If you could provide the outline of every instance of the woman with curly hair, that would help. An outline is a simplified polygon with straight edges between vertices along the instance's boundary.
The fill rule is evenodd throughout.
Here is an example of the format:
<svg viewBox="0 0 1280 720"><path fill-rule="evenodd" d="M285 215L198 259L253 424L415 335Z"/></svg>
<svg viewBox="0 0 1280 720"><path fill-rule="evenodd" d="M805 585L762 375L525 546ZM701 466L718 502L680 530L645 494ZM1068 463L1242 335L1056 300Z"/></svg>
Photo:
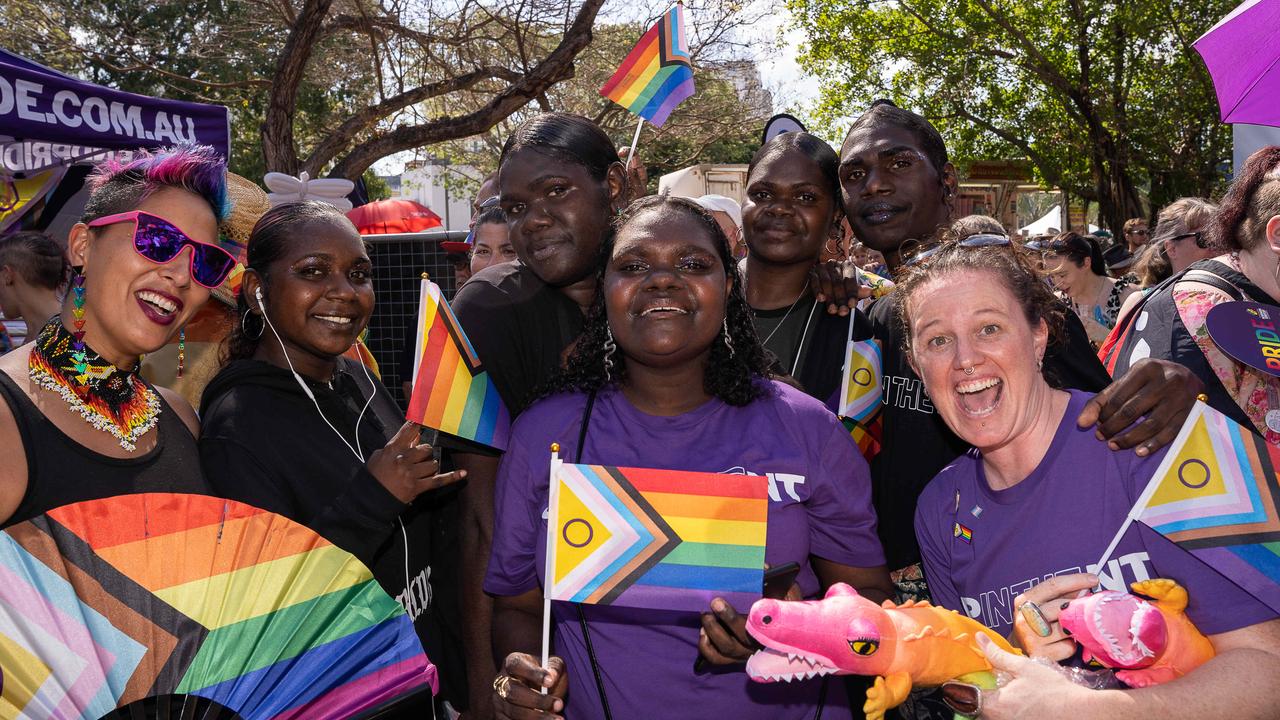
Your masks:
<svg viewBox="0 0 1280 720"><path fill-rule="evenodd" d="M740 666L753 651L745 630L745 607L734 608L718 597L703 614L563 604L553 605L555 657L542 668L531 653L539 646L547 503L547 449L553 440L575 462L771 476L766 563L799 563L798 592L810 598L834 582L847 582L878 602L892 592L875 528L867 466L837 419L812 397L767 378L767 358L755 333L728 241L710 213L682 198L652 197L635 201L620 218L615 237L604 244L604 263L583 333L549 395L527 409L513 428L512 440L498 473L494 543L484 589L496 597L492 635L505 667L494 683L498 717L532 717L533 709L577 718L628 717L703 718L719 713L738 718L809 718L821 704L829 706L826 717L849 717L844 689L819 679L783 685L753 685ZM690 672L690 664L700 655L714 667L709 672ZM662 711L653 703L656 688L662 691Z"/></svg>
<svg viewBox="0 0 1280 720"><path fill-rule="evenodd" d="M1208 244L1226 251L1211 260L1199 260L1152 291L1109 339L1108 369L1119 379L1132 364L1145 357L1169 359L1189 367L1203 382L1211 406L1243 425L1253 427L1272 444L1280 444L1280 379L1238 361L1220 349L1210 336L1207 323L1208 312L1220 304L1236 300L1249 300L1269 305L1280 304L1280 174L1280 146L1267 147L1252 154L1223 199L1209 227Z"/></svg>

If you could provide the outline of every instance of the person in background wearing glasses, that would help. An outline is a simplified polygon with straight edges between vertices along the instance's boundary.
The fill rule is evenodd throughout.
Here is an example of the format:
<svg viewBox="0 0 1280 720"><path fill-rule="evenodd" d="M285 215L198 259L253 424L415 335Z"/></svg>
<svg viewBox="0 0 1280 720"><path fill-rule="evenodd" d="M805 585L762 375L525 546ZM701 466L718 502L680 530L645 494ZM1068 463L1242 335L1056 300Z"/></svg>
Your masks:
<svg viewBox="0 0 1280 720"><path fill-rule="evenodd" d="M1164 449L1142 456L1113 452L1090 430L1074 422L1093 395L1056 387L1046 375L1045 353L1066 312L1023 253L992 245L973 247L948 242L925 261L909 267L897 286L909 361L919 373L943 422L973 448L937 475L919 498L915 526L934 603L976 618L1035 658L1062 663L1077 655L1077 646L1057 622L1062 603L1095 586L1124 592L1133 581L1168 577L1187 589L1192 599L1186 613L1213 645L1217 656L1182 678L1141 690L1095 690L1076 685L1050 667L982 643L996 668L1013 676L999 691L977 695L977 708L958 706L954 689L944 686L942 695L955 709L988 718L1028 718L1074 720L1124 718L1273 718L1280 685L1280 618L1265 604L1159 534L1136 522L1125 533L1107 565L1094 574L1081 571L1099 558L1163 458Z"/></svg>
<svg viewBox="0 0 1280 720"><path fill-rule="evenodd" d="M1057 290L1083 324L1091 342L1096 345L1102 342L1114 326L1124 300L1137 289L1127 280L1109 278L1100 247L1094 239L1074 232L1065 232L1056 236L1043 246L1045 266Z"/></svg>
<svg viewBox="0 0 1280 720"><path fill-rule="evenodd" d="M228 212L225 162L211 147L188 146L141 154L127 164L112 160L100 165L89 178L90 195L81 220L70 232L67 251L72 265L81 268L59 314L50 319L30 342L0 360L0 446L6 449L0 468L0 524L13 524L69 503L137 492L209 492L197 454L198 420L189 405L175 392L150 385L136 373L140 356L158 350L174 338L233 268L235 259L217 245L218 223Z"/></svg>
<svg viewBox="0 0 1280 720"><path fill-rule="evenodd" d="M1127 248L1130 254L1136 254L1139 249L1148 242L1150 232L1146 220L1142 218L1131 218L1124 223L1123 230L1124 237L1127 244Z"/></svg>
<svg viewBox="0 0 1280 720"><path fill-rule="evenodd" d="M1196 197L1184 197L1165 207L1159 214L1153 244L1162 244L1168 257L1173 273L1179 273L1197 261L1210 259L1219 254L1218 250L1208 246L1208 239L1205 232L1218 206L1205 199Z"/></svg>

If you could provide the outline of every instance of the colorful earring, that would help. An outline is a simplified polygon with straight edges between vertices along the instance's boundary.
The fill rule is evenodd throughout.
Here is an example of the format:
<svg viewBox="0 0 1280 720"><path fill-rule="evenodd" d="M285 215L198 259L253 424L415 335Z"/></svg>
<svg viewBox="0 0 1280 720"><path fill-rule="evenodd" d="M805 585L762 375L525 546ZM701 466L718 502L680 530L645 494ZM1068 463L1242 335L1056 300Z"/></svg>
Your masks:
<svg viewBox="0 0 1280 720"><path fill-rule="evenodd" d="M178 345L177 373L176 378L183 378L183 373L185 357L185 327L180 330Z"/></svg>
<svg viewBox="0 0 1280 720"><path fill-rule="evenodd" d="M83 375L87 372L87 361L84 341L85 311L85 274L82 272L77 274L72 283L72 299L73 329L72 334L74 338L72 358L73 366L78 374Z"/></svg>

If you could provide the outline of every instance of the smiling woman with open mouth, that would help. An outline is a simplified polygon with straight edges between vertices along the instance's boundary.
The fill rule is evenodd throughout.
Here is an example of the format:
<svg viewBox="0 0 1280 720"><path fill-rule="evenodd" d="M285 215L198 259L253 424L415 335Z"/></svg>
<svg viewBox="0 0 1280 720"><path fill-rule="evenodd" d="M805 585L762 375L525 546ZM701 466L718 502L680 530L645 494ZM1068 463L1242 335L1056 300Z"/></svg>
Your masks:
<svg viewBox="0 0 1280 720"><path fill-rule="evenodd" d="M1176 680L1137 692L1092 690L1073 684L1063 675L1047 672L1048 680L1016 681L990 696L983 712L995 717L1023 717L1018 708L1037 707L1036 717L1071 718L1153 717L1165 708L1232 708L1233 717L1274 717L1274 695L1280 682L1280 658L1274 650L1280 631L1276 613L1192 555L1140 524L1129 526L1104 568L1092 568L1164 457L1165 449L1150 453L1114 452L1092 430L1075 422L1092 394L1052 387L1041 369L1050 334L1068 311L1053 295L1022 250L1005 245L969 246L953 240L908 269L896 288L902 308L907 357L923 380L932 403L952 431L975 448L940 472L920 495L914 525L934 603L973 616L1033 656L1062 662L1078 656L1075 640L1063 632L1058 616L1066 602L1100 584L1111 590L1128 591L1130 583L1165 577L1187 588L1193 601L1186 613L1210 639L1219 657ZM1178 716L1197 717L1199 709Z"/></svg>

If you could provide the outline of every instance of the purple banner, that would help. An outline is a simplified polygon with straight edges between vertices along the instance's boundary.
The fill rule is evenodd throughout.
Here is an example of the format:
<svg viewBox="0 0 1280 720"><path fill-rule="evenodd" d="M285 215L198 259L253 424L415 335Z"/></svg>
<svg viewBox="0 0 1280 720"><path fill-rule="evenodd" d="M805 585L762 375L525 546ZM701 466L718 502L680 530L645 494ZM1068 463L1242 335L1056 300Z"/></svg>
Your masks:
<svg viewBox="0 0 1280 720"><path fill-rule="evenodd" d="M225 156L229 153L229 114L225 107L155 98L124 92L80 81L6 54L0 54L0 137L0 171L27 172L109 150L126 150L189 143L209 144Z"/></svg>

